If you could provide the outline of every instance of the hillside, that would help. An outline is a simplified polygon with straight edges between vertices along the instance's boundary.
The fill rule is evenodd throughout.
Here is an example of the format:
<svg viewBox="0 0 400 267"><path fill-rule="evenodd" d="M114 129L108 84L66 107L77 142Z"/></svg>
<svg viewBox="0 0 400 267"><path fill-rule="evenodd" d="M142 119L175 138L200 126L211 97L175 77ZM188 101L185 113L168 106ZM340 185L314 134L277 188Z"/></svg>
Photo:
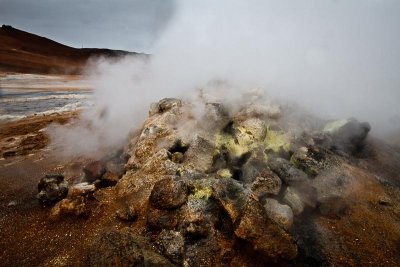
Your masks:
<svg viewBox="0 0 400 267"><path fill-rule="evenodd" d="M80 49L67 46L46 38L11 27L4 24L0 29L0 72L38 73L43 74L79 74L82 70L88 59L94 57L118 57L126 55L143 55L138 53L119 50L102 49L94 48L84 48Z"/></svg>

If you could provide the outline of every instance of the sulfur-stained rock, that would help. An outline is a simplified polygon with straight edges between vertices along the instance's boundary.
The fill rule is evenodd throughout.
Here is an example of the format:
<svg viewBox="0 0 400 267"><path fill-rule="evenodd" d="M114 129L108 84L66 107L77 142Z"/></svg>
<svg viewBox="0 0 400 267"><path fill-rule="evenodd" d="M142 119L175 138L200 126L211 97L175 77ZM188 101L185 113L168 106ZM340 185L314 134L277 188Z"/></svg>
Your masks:
<svg viewBox="0 0 400 267"><path fill-rule="evenodd" d="M187 199L188 191L185 181L178 181L171 177L168 177L157 182L154 186L149 199L150 203L157 209L173 209L177 208L181 206L185 203Z"/></svg>
<svg viewBox="0 0 400 267"><path fill-rule="evenodd" d="M268 194L276 195L280 192L282 183L280 179L276 174L269 170L265 170L259 174L254 181L251 186L252 193L257 197L260 198Z"/></svg>
<svg viewBox="0 0 400 267"><path fill-rule="evenodd" d="M266 258L272 261L287 260L294 259L297 255L297 247L294 239L279 225L267 216L266 212L260 203L250 198L247 202L235 230L235 235L240 238L246 240L254 250L258 252Z"/></svg>
<svg viewBox="0 0 400 267"><path fill-rule="evenodd" d="M66 197L68 193L68 184L64 180L64 176L55 174L53 175L46 175L39 181L38 188L38 193L37 197L39 201L43 204L53 204L58 201Z"/></svg>
<svg viewBox="0 0 400 267"><path fill-rule="evenodd" d="M291 209L288 205L280 204L277 200L268 198L265 201L264 207L267 213L268 217L272 219L286 230L289 230L293 224L293 213Z"/></svg>

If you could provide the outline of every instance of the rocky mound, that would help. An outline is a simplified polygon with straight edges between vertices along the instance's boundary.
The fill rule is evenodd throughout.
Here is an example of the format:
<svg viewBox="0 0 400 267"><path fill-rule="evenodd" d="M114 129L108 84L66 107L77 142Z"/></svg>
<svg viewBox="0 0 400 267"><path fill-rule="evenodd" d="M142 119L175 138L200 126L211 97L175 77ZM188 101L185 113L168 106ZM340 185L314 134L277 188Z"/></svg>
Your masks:
<svg viewBox="0 0 400 267"><path fill-rule="evenodd" d="M351 169L352 159L359 157L368 157L366 138L370 128L369 123L361 123L354 119L329 122L299 116L296 112L282 111L280 107L255 102L239 107L233 115L222 103L206 103L204 114L197 116L192 105L177 99L164 99L151 106L149 117L144 123L140 134L131 136L129 143L124 150L95 162L89 163L83 170L85 182L71 186L66 194L63 179L50 179L54 186L46 186L47 176L41 181L39 197L43 203L51 203L65 197L52 208L51 218L58 219L70 216L88 216L95 206L106 206L95 235L88 241L87 249L80 260L87 266L258 266L270 264L287 265L328 264L328 260L320 257L318 249L320 242L310 237L315 233L308 218L313 218L314 214L330 218L341 217L348 211L350 203L348 199L354 180Z"/></svg>

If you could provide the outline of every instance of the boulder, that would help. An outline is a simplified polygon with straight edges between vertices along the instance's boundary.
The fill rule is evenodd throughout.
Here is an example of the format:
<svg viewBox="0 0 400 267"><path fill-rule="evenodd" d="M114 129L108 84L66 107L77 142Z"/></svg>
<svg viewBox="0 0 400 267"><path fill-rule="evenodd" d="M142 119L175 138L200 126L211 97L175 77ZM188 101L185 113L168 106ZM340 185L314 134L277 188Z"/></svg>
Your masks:
<svg viewBox="0 0 400 267"><path fill-rule="evenodd" d="M271 170L275 172L282 180L286 185L292 185L301 183L305 182L309 179L308 178L307 174L300 170L295 167L292 163L287 160L283 158L273 158L268 161L268 164Z"/></svg>
<svg viewBox="0 0 400 267"><path fill-rule="evenodd" d="M292 211L293 211L294 215L298 215L302 213L305 207L305 203L303 201L301 197L293 188L287 187L283 197L283 203L284 203L291 207Z"/></svg>
<svg viewBox="0 0 400 267"><path fill-rule="evenodd" d="M173 209L177 208L181 206L186 202L188 193L187 184L183 181L178 181L171 177L169 177L156 182L152 190L149 200L152 206L158 209Z"/></svg>
<svg viewBox="0 0 400 267"><path fill-rule="evenodd" d="M282 183L280 179L276 174L269 170L265 170L259 174L254 181L251 186L252 193L257 197L260 198L266 195L267 194L278 195L281 189L281 185Z"/></svg>
<svg viewBox="0 0 400 267"><path fill-rule="evenodd" d="M192 141L188 150L185 154L185 158L184 160L185 164L190 165L194 168L200 171L206 171L212 167L213 161L213 156L215 147L214 144L205 138L196 134Z"/></svg>
<svg viewBox="0 0 400 267"><path fill-rule="evenodd" d="M264 208L259 202L249 198L246 204L241 216L236 224L235 235L240 238L247 241L249 245L267 259L271 261L288 260L294 259L297 255L297 247L294 239L279 225L274 221L268 217Z"/></svg>
<svg viewBox="0 0 400 267"><path fill-rule="evenodd" d="M38 193L37 197L39 201L43 204L53 204L58 201L66 197L68 193L68 183L64 181L64 176L55 174L50 175L46 175L39 181L38 188Z"/></svg>
<svg viewBox="0 0 400 267"><path fill-rule="evenodd" d="M234 224L237 219L242 213L248 199L250 195L250 192L244 188L242 184L233 179L220 179L212 185L212 195L218 205L228 214Z"/></svg>
<svg viewBox="0 0 400 267"><path fill-rule="evenodd" d="M101 178L102 176L106 171L106 169L103 163L99 161L93 161L87 164L83 167L83 171L85 176L85 180L90 183L92 183L97 180Z"/></svg>
<svg viewBox="0 0 400 267"><path fill-rule="evenodd" d="M287 205L282 204L280 203L275 199L268 198L265 201L264 207L267 213L268 217L275 221L277 223L286 230L289 230L293 224L293 212L291 208Z"/></svg>

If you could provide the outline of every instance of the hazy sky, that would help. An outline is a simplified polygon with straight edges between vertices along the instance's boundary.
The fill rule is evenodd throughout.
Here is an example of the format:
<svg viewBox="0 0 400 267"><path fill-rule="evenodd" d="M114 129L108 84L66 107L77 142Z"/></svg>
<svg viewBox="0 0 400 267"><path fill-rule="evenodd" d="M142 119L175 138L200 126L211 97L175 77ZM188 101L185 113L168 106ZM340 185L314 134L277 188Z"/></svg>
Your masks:
<svg viewBox="0 0 400 267"><path fill-rule="evenodd" d="M23 30L44 36L67 45L78 47L101 47L142 52L151 52L152 46L158 35L167 24L174 10L173 0L115 0L111 1L89 0L0 0L0 23L10 25Z"/></svg>

